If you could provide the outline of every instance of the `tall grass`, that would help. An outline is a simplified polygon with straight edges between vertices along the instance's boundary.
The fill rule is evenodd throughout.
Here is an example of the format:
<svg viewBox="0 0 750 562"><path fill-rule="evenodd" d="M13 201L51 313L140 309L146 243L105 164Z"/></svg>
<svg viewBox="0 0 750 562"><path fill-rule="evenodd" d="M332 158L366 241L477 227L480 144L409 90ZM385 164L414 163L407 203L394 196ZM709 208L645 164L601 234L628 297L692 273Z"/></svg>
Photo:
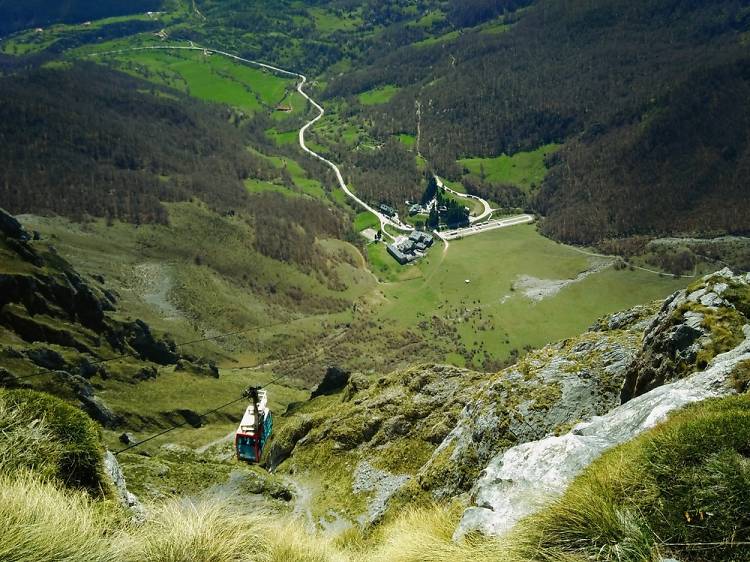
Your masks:
<svg viewBox="0 0 750 562"><path fill-rule="evenodd" d="M43 416L31 419L17 408L10 406L0 394L0 472L7 474L15 473L23 469L29 469L44 477L50 477L56 474L59 460L62 455L62 446L55 440Z"/></svg>
<svg viewBox="0 0 750 562"><path fill-rule="evenodd" d="M109 562L122 560L121 554L130 550L125 536L111 529L112 518L101 511L105 508L102 501L97 505L83 492L64 490L25 473L13 478L7 475L0 476L0 560L7 561Z"/></svg>
<svg viewBox="0 0 750 562"><path fill-rule="evenodd" d="M363 549L361 559L370 562L454 562L458 560L476 562L523 562L511 543L480 537L469 537L460 542L453 542L453 536L461 511L455 506L434 505L429 507L409 510L379 531L374 538L375 545L371 549Z"/></svg>
<svg viewBox="0 0 750 562"><path fill-rule="evenodd" d="M669 420L635 439L604 454L577 478L562 497L546 509L522 521L515 533L516 541L539 560L559 560L561 556L575 555L587 560L638 562L658 560L666 554L683 560L750 561L750 404L750 396L742 395L694 404L672 415Z"/></svg>
<svg viewBox="0 0 750 562"><path fill-rule="evenodd" d="M347 559L325 539L309 535L300 525L293 521L243 514L225 504L217 502L207 502L195 503L183 500L172 500L152 512L150 520L133 534L135 547L127 556L133 560L147 560L151 562L186 562L190 561L213 562L343 562Z"/></svg>

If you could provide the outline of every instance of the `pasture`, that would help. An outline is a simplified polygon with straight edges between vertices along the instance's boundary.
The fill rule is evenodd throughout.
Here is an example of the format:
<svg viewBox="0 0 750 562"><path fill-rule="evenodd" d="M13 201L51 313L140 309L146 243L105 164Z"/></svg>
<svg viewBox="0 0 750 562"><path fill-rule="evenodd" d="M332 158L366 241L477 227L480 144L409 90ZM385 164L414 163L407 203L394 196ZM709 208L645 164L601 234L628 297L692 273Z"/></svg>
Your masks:
<svg viewBox="0 0 750 562"><path fill-rule="evenodd" d="M522 351L526 346L537 347L585 331L598 317L666 296L687 282L640 271L615 271L606 260L585 256L574 249L542 237L533 225L524 225L494 231L451 242L447 253L438 242L423 261L409 266L399 266L379 248L369 250L374 272L388 284L380 285L385 299L372 311L382 322L407 329L431 332L455 328L454 349L444 348L446 361L480 367L486 352L492 359L503 360L514 350ZM548 295L536 300L524 293L535 291Z"/></svg>
<svg viewBox="0 0 750 562"><path fill-rule="evenodd" d="M520 152L510 156L504 154L493 158L468 158L459 160L460 164L472 174L492 183L513 184L526 191L540 185L547 172L545 157L559 149L559 145L549 144L529 152Z"/></svg>

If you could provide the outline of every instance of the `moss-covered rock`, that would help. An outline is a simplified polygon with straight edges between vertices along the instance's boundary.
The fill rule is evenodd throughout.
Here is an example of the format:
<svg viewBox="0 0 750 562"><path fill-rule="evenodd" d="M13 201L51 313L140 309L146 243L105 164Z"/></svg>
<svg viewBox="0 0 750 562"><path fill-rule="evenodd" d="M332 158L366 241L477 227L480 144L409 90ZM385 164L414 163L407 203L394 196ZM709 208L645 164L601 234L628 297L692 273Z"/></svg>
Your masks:
<svg viewBox="0 0 750 562"><path fill-rule="evenodd" d="M665 301L657 316L646 329L642 346L635 361L628 370L620 401L625 402L667 382L684 377L698 370L704 370L713 357L734 347L744 339L743 327L750 322L750 278L746 275L736 275L727 269L707 276L692 284L686 289L675 293Z"/></svg>
<svg viewBox="0 0 750 562"><path fill-rule="evenodd" d="M330 510L352 521L371 523L386 514L388 501L412 480L455 424L471 393L470 389L480 382L484 375L460 368L439 365L417 367L368 381L361 375L352 377L346 387L336 395L316 397L303 405L297 405L291 415L280 422L280 428L270 444L268 458L275 461L289 457L277 467L280 473L294 474L295 478L321 479L313 499L313 512L324 521L331 516ZM368 483L368 474L377 475L376 482Z"/></svg>

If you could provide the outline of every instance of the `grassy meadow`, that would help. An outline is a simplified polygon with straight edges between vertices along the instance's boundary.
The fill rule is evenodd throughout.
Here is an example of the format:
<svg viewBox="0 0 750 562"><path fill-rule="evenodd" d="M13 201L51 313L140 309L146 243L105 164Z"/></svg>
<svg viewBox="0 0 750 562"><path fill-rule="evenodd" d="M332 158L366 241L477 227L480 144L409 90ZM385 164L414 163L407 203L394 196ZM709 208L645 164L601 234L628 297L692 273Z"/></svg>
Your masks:
<svg viewBox="0 0 750 562"><path fill-rule="evenodd" d="M541 147L533 151L516 153L510 156L504 154L494 158L466 158L458 161L470 173L493 183L510 184L515 185L527 191L540 185L546 174L545 157L559 149L560 145L550 144Z"/></svg>
<svg viewBox="0 0 750 562"><path fill-rule="evenodd" d="M287 95L288 90L293 90L294 81L276 75L269 71L237 63L223 56L211 54L206 55L201 51L150 51L135 51L111 55L120 69L140 77L170 86L203 100L230 105L251 113L263 110L273 110L279 103L289 103L288 98L294 100L299 95L295 93ZM301 111L304 106L299 99L291 105Z"/></svg>
<svg viewBox="0 0 750 562"><path fill-rule="evenodd" d="M602 264L602 260L585 256L574 249L539 236L534 225L523 225L494 231L451 242L446 253L439 243L430 251L427 258L413 265L400 266L386 254L383 244L368 246L368 253L373 270L384 283L380 288L384 298L370 311L382 321L405 329L434 331L436 325L450 324L457 330L453 350L446 348L446 359L458 364L479 367L486 352L495 359L506 358L513 348L519 351L528 346L535 347L580 333L602 315L660 298L685 285L685 281L640 271L615 271L611 266L563 288L538 302L530 299L515 287L520 276L527 275L543 281L569 280L592 268Z"/></svg>
<svg viewBox="0 0 750 562"><path fill-rule="evenodd" d="M376 105L386 103L401 89L397 86L393 85L389 85L367 91L359 95L359 101L364 105Z"/></svg>

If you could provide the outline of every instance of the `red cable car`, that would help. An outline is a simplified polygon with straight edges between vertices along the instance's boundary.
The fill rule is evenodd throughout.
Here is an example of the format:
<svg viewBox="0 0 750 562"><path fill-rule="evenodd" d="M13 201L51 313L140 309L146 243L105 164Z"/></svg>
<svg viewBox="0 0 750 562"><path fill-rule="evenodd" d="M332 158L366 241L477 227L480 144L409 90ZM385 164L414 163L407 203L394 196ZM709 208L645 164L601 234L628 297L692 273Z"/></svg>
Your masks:
<svg viewBox="0 0 750 562"><path fill-rule="evenodd" d="M251 401L245 412L235 435L235 449L238 460L250 463L256 463L260 461L263 449L272 432L272 416L267 404L267 392L256 388L251 388L246 392Z"/></svg>

